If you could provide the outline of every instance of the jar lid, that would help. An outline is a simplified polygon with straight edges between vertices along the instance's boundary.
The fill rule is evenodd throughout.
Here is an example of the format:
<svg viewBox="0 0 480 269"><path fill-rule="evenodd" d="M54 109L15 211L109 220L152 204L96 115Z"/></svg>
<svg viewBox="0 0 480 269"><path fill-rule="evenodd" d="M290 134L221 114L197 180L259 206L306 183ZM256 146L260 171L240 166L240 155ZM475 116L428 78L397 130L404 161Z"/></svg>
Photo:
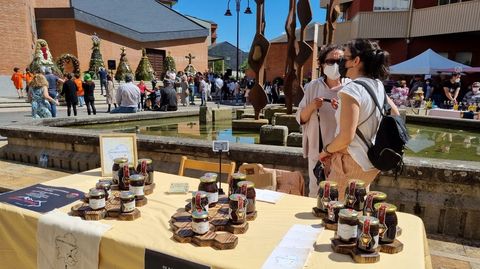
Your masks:
<svg viewBox="0 0 480 269"><path fill-rule="evenodd" d="M366 220L369 220L370 221L370 225L377 225L379 224L379 220L377 218L370 216L362 216L358 218L359 223L363 225Z"/></svg>
<svg viewBox="0 0 480 269"><path fill-rule="evenodd" d="M105 182L111 184L109 185L113 185L113 183L112 179L99 179L98 183L99 182Z"/></svg>
<svg viewBox="0 0 480 269"><path fill-rule="evenodd" d="M214 177L215 179L219 176L218 175L217 173L209 172L207 173L205 173L204 176L209 177Z"/></svg>
<svg viewBox="0 0 480 269"><path fill-rule="evenodd" d="M253 182L249 181L241 181L237 183L237 187L239 187L239 188L243 186L245 183L247 186L247 188L254 188L255 186Z"/></svg>
<svg viewBox="0 0 480 269"><path fill-rule="evenodd" d="M95 188L96 189L91 188L93 189L90 189L89 193L89 197L96 196L98 196L105 195L105 191L103 189L99 189Z"/></svg>
<svg viewBox="0 0 480 269"><path fill-rule="evenodd" d="M331 181L321 181L319 187L320 185L320 188L324 189L326 184L329 183L330 187L337 187L337 182Z"/></svg>
<svg viewBox="0 0 480 269"><path fill-rule="evenodd" d="M197 194L200 194L200 198L204 198L207 197L207 193L203 191L193 191L192 193L192 197L196 197Z"/></svg>
<svg viewBox="0 0 480 269"><path fill-rule="evenodd" d="M365 186L365 182L361 180L357 179L352 179L348 181L350 183L348 184L349 186L351 182L355 182L356 187L363 187Z"/></svg>
<svg viewBox="0 0 480 269"><path fill-rule="evenodd" d="M152 164L152 159L146 158L141 158L143 159L138 159L138 163L140 164L144 161L148 164Z"/></svg>
<svg viewBox="0 0 480 269"><path fill-rule="evenodd" d="M387 196L386 193L378 191L370 191L367 193L367 197L371 195L372 197L373 195L373 198L381 199L382 200L386 200Z"/></svg>
<svg viewBox="0 0 480 269"><path fill-rule="evenodd" d="M391 213L396 212L397 208L395 205L387 203L383 203L383 202L381 203L376 203L374 206L375 210L378 211L381 206L385 206L386 208L386 212Z"/></svg>
<svg viewBox="0 0 480 269"><path fill-rule="evenodd" d="M128 162L128 158L122 157L118 158L116 158L113 160L115 164L120 164Z"/></svg>
<svg viewBox="0 0 480 269"><path fill-rule="evenodd" d="M341 209L339 212L339 216L343 218L354 219L356 219L358 216L359 212L353 209L348 208L346 209Z"/></svg>
<svg viewBox="0 0 480 269"><path fill-rule="evenodd" d="M111 186L111 182L107 181L100 181L96 183L96 187L99 188L110 188Z"/></svg>
<svg viewBox="0 0 480 269"><path fill-rule="evenodd" d="M200 181L203 183L209 183L216 182L216 176L208 176L206 173L205 175L200 177Z"/></svg>
<svg viewBox="0 0 480 269"><path fill-rule="evenodd" d="M328 207L337 208L344 208L344 203L343 203L339 201L331 201L328 203Z"/></svg>
<svg viewBox="0 0 480 269"><path fill-rule="evenodd" d="M133 199L135 198L135 194L133 192L127 191L121 191L120 194L120 199Z"/></svg>
<svg viewBox="0 0 480 269"><path fill-rule="evenodd" d="M192 218L197 219L203 219L208 218L208 212L204 210L193 210L192 213Z"/></svg>
<svg viewBox="0 0 480 269"><path fill-rule="evenodd" d="M128 167L133 169L134 168L134 164L132 163L128 163L124 162L119 164L121 165L119 166L124 167L126 165L128 165Z"/></svg>
<svg viewBox="0 0 480 269"><path fill-rule="evenodd" d="M233 179L237 179L244 180L246 179L246 174L245 174L238 172L236 173L234 173L231 175Z"/></svg>
<svg viewBox="0 0 480 269"><path fill-rule="evenodd" d="M246 197L244 195L240 194L231 194L229 197L230 200L235 201L239 201L240 199L244 201L246 200Z"/></svg>
<svg viewBox="0 0 480 269"><path fill-rule="evenodd" d="M128 179L131 181L140 181L144 180L145 177L143 175L139 174L132 174L134 175L130 175Z"/></svg>

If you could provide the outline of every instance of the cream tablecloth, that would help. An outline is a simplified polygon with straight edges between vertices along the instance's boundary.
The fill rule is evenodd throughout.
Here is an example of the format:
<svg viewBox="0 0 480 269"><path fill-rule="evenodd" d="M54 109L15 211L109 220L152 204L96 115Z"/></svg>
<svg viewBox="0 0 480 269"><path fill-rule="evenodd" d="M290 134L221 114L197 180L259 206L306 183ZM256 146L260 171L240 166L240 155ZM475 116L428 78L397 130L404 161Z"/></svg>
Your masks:
<svg viewBox="0 0 480 269"><path fill-rule="evenodd" d="M277 204L257 202L258 218L251 222L247 233L240 235L237 247L232 250L216 250L209 247L197 247L190 244L183 244L173 241L168 222L172 214L185 205L190 194L171 195L166 193L171 182L190 182L190 190L196 190L198 183L197 179L156 172L155 179L157 186L154 193L148 196L148 204L140 209L142 217L134 221L101 220L113 226L103 237L100 244L100 261L99 268L106 269L118 268L133 269L143 269L145 248L147 248L217 268L260 268L288 230L294 224L317 225L321 222L311 214L311 209L316 203L316 199L286 194ZM398 268L412 269L423 268L432 268L423 223L418 217L398 212L399 224L403 229L403 235L399 238L404 244L403 252L393 255L381 253L381 261L375 264L355 264L349 256L332 253L330 246L330 239L333 235L333 231L324 231L318 239L314 250L307 261L306 268L345 268L387 268L391 269ZM36 267L36 228L40 214L5 204L0 204L0 268L20 268L24 269ZM63 186L86 191L93 186L100 177L100 169L80 173L44 183L53 186ZM71 205L59 209L66 212L70 210Z"/></svg>

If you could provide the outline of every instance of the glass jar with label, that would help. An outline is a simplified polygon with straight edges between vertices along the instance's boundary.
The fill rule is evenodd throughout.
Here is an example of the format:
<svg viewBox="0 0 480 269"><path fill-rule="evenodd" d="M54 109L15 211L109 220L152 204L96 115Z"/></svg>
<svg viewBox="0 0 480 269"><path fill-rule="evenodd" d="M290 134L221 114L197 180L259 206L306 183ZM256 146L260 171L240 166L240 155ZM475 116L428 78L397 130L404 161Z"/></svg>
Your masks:
<svg viewBox="0 0 480 269"><path fill-rule="evenodd" d="M394 205L387 203L378 203L374 205L375 211L374 215L379 221L379 229L380 243L393 243L396 237L398 221L396 213L397 207Z"/></svg>
<svg viewBox="0 0 480 269"><path fill-rule="evenodd" d="M96 184L96 188L104 190L107 201L111 194L111 185L112 181L108 180L99 180Z"/></svg>
<svg viewBox="0 0 480 269"><path fill-rule="evenodd" d="M247 216L246 210L248 201L244 195L240 194L233 194L229 196L229 217L230 221L234 224L243 224L246 220L246 214Z"/></svg>
<svg viewBox="0 0 480 269"><path fill-rule="evenodd" d="M120 169L118 173L119 179L119 189L122 190L129 190L129 182L128 180L130 176L136 174L136 172L132 163L124 163L120 165Z"/></svg>
<svg viewBox="0 0 480 269"><path fill-rule="evenodd" d="M241 181L245 181L246 179L246 175L238 172L239 173L233 173L231 176L231 181L229 187L229 196L232 194L238 193L237 188L238 190L237 183Z"/></svg>
<svg viewBox="0 0 480 269"><path fill-rule="evenodd" d="M255 186L253 182L249 181L241 181L237 183L238 192L244 195L247 199L247 214L254 213L256 209L256 204L255 206L256 200L256 195Z"/></svg>
<svg viewBox="0 0 480 269"><path fill-rule="evenodd" d="M143 175L145 179L145 185L151 185L154 181L154 173L153 164L152 160L147 158L143 158L138 160L138 164L136 169L137 173Z"/></svg>
<svg viewBox="0 0 480 269"><path fill-rule="evenodd" d="M342 209L339 211L339 215L337 231L337 235L342 242L349 243L354 243L357 239L357 232L358 216L359 212L352 209Z"/></svg>
<svg viewBox="0 0 480 269"><path fill-rule="evenodd" d="M351 208L357 211L363 211L365 199L366 192L365 183L364 181L355 179L350 180L347 187L345 191L345 207L347 208Z"/></svg>
<svg viewBox="0 0 480 269"><path fill-rule="evenodd" d="M120 209L121 213L130 213L134 211L136 207L135 200L135 195L129 191L122 191L120 194Z"/></svg>
<svg viewBox="0 0 480 269"><path fill-rule="evenodd" d="M319 185L319 190L317 200L317 208L326 213L327 211L327 206L330 201L337 201L339 196L337 187L337 183L332 181L321 181Z"/></svg>
<svg viewBox="0 0 480 269"><path fill-rule="evenodd" d="M377 191L369 191L367 194L365 201L365 207L364 205L363 215L370 216L374 214L375 208L374 210L374 206L376 203L385 202L387 197L385 193Z"/></svg>
<svg viewBox="0 0 480 269"><path fill-rule="evenodd" d="M129 191L132 192L137 200L140 200L144 198L144 183L145 183L143 175L137 174L133 174L135 175L131 175L128 179L129 183Z"/></svg>
<svg viewBox="0 0 480 269"><path fill-rule="evenodd" d="M120 158L116 158L112 161L114 162L112 168L112 178L113 184L119 184L119 174L120 166L125 163L128 163L128 158L122 157Z"/></svg>
<svg viewBox="0 0 480 269"><path fill-rule="evenodd" d="M192 229L194 233L202 235L208 232L210 228L208 216L208 212L204 211L199 211L195 210L193 211L192 212Z"/></svg>
<svg viewBox="0 0 480 269"><path fill-rule="evenodd" d="M207 176L207 174L200 178L200 183L198 189L199 191L203 191L207 193L208 200L209 202L209 207L215 207L218 201L218 187L216 183L216 176L210 176L212 175Z"/></svg>
<svg viewBox="0 0 480 269"><path fill-rule="evenodd" d="M93 210L97 210L104 209L106 204L105 195L105 193L103 189L98 189L94 188L96 189L91 189L89 193L89 207Z"/></svg>
<svg viewBox="0 0 480 269"><path fill-rule="evenodd" d="M327 206L327 221L329 221L331 223L336 223L338 222L339 214L340 210L344 208L344 204L342 202L338 201L330 201Z"/></svg>
<svg viewBox="0 0 480 269"><path fill-rule="evenodd" d="M357 248L363 251L371 253L375 252L377 250L379 241L379 222L377 218L369 216L360 216L358 222L358 227L357 232L358 236L357 241Z"/></svg>
<svg viewBox="0 0 480 269"><path fill-rule="evenodd" d="M203 191L194 191L193 193L192 191L191 209L192 211L197 210L197 211L200 210L200 211L204 210L208 212L208 208L209 203L208 200L207 193Z"/></svg>

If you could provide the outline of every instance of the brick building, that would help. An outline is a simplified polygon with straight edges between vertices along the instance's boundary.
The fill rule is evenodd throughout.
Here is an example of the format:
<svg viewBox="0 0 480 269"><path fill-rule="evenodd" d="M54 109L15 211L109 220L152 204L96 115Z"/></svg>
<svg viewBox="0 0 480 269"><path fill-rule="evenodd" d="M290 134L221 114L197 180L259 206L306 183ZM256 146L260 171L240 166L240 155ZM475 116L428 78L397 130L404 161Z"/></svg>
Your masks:
<svg viewBox="0 0 480 269"><path fill-rule="evenodd" d="M154 68L157 73L163 73L163 58L170 53L174 58L178 70L183 70L189 61L184 57L190 53L196 57L192 62L199 72L207 70L208 54L208 47L216 35L216 24L210 30L204 22L202 25L172 9L171 5L178 1L175 0L16 0L2 2L0 9L0 30L2 37L1 48L4 52L0 64L0 83L2 90L11 86L10 77L14 66L24 68L31 62L36 39L41 38L47 41L54 59L65 53L71 53L79 58L81 71L88 70L92 44L91 37L95 32L101 39L101 51L105 64L110 60L116 60L117 64L120 57L120 48L125 46L128 60L132 68L136 68L141 57L141 49L145 48Z"/></svg>
<svg viewBox="0 0 480 269"><path fill-rule="evenodd" d="M472 66L480 66L480 48L477 44L480 39L480 0L340 0L341 15L338 21L334 39L335 43L342 44L354 38L366 38L378 40L382 48L390 52L392 64L398 63L416 56L429 48L452 60ZM283 76L286 53L286 37L282 36L272 40L270 51L266 61L267 80L279 76ZM323 25L312 24L306 33L310 44L317 48L323 44ZM311 77L315 77L315 71L318 67L315 61L309 60L305 67L305 76L308 77L308 70L314 70ZM320 8L326 8L329 0L320 0ZM478 79L479 74L472 74L469 79Z"/></svg>

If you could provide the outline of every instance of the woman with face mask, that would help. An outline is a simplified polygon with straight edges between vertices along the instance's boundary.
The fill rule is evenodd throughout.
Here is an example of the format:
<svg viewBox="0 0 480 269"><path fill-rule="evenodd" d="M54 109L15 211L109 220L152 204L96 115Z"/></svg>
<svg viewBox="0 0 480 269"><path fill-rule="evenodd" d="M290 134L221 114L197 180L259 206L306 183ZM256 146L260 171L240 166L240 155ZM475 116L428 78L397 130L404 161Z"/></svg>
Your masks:
<svg viewBox="0 0 480 269"><path fill-rule="evenodd" d="M466 93L462 100L464 103L471 104L475 104L480 102L480 82L474 82L472 85L472 90Z"/></svg>
<svg viewBox="0 0 480 269"><path fill-rule="evenodd" d="M302 145L304 158L308 158L309 182L309 196L313 198L317 196L319 186L313 170L318 161L319 153L323 146L319 144L325 145L331 142L334 136L336 125L335 116L334 118L336 104L337 94L342 87L338 64L343 55L342 47L337 45L329 45L321 50L318 60L322 73L321 77L308 83L305 87L305 91L304 96L299 105L296 115L297 122L301 125L302 129L303 140ZM326 103L328 99L331 104Z"/></svg>
<svg viewBox="0 0 480 269"><path fill-rule="evenodd" d="M445 101L448 102L457 103L457 98L459 94L461 86L460 80L461 74L459 73L453 73L449 80L444 81L442 86L444 95L443 96L442 104L438 104L440 105L440 107L444 108L444 105Z"/></svg>
<svg viewBox="0 0 480 269"><path fill-rule="evenodd" d="M354 82L358 80L368 84L372 90L379 103L383 104L386 98L391 107L391 114L399 116L399 111L391 99L386 96L384 87L381 81L388 77L388 52L381 50L377 43L366 39L356 39L348 43L344 48L344 56L339 66L340 74L353 80L344 86L338 93L339 105L335 115L337 126L335 137L331 143L325 145L319 157L322 162L330 165L330 172L327 176L328 180L336 181L339 193L339 199L343 201L345 189L350 179L359 179L365 181L367 189L380 171L374 168L367 155L367 146L356 133L357 126L367 140L373 141L381 119L381 115L368 91L361 85Z"/></svg>

